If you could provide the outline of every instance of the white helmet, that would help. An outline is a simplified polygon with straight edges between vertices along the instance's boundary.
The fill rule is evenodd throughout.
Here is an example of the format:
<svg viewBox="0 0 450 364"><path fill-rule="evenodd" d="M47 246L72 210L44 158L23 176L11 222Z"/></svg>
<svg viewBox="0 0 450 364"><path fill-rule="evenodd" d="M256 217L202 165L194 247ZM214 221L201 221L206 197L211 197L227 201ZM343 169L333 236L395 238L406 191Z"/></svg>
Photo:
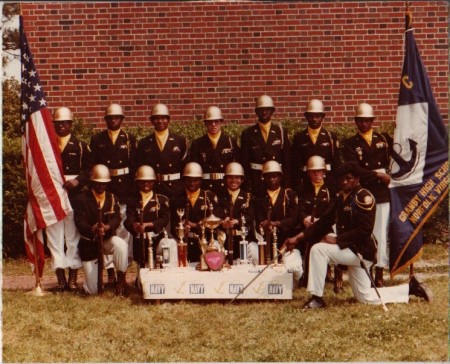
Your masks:
<svg viewBox="0 0 450 364"><path fill-rule="evenodd" d="M275 107L273 101L271 97L267 95L261 95L257 100L256 104L256 108L273 108Z"/></svg>
<svg viewBox="0 0 450 364"><path fill-rule="evenodd" d="M69 108L65 107L60 107L56 109L53 116L53 122L62 121L73 121L73 115Z"/></svg>
<svg viewBox="0 0 450 364"><path fill-rule="evenodd" d="M216 106L210 106L206 111L204 117L204 121L213 120L223 120L223 116L221 110Z"/></svg>
<svg viewBox="0 0 450 364"><path fill-rule="evenodd" d="M314 155L309 158L306 166L308 171L313 170L326 170L326 164L324 158L320 156Z"/></svg>
<svg viewBox="0 0 450 364"><path fill-rule="evenodd" d="M183 177L198 177L203 178L203 173L202 168L199 163L193 162L188 162L183 169Z"/></svg>
<svg viewBox="0 0 450 364"><path fill-rule="evenodd" d="M105 112L105 116L116 115L124 116L123 110L121 106L119 104L111 103L107 108Z"/></svg>
<svg viewBox="0 0 450 364"><path fill-rule="evenodd" d="M263 166L262 173L263 175L267 173L279 173L283 174L282 168L280 164L277 161L272 160L265 162Z"/></svg>
<svg viewBox="0 0 450 364"><path fill-rule="evenodd" d="M355 119L356 117L369 118L373 118L374 116L374 114L372 106L370 104L366 103L362 102L364 103L360 103L357 107L356 110Z"/></svg>
<svg viewBox="0 0 450 364"><path fill-rule="evenodd" d="M244 177L244 170L241 164L237 162L231 162L226 166L225 171L225 176L240 176Z"/></svg>
<svg viewBox="0 0 450 364"><path fill-rule="evenodd" d="M95 182L106 183L111 181L110 174L108 167L102 164L96 164L91 170L90 176L90 180Z"/></svg>
<svg viewBox="0 0 450 364"><path fill-rule="evenodd" d="M153 116L170 116L168 107L165 104L159 103L153 107L151 114L151 118Z"/></svg>
<svg viewBox="0 0 450 364"><path fill-rule="evenodd" d="M156 178L155 172L153 168L147 165L141 165L136 172L135 179L135 181L146 181L155 180Z"/></svg>
<svg viewBox="0 0 450 364"><path fill-rule="evenodd" d="M312 99L308 104L307 106L306 113L324 113L324 107L322 101L321 101L317 99Z"/></svg>

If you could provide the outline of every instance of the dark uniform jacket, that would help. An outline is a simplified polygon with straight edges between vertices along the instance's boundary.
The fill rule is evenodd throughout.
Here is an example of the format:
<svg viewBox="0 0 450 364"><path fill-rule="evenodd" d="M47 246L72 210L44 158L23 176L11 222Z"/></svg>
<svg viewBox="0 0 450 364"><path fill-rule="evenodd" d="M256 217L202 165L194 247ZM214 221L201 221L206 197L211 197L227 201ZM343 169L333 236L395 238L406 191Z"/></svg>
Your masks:
<svg viewBox="0 0 450 364"><path fill-rule="evenodd" d="M98 255L98 250L96 237L92 231L92 227L99 221L99 211L97 202L91 190L87 190L78 195L73 206L74 210L74 216L75 224L81 236L78 245L80 257L82 261L87 261L97 259ZM102 208L102 223L110 225L110 229L105 234L103 238L105 240L115 235L116 230L119 226L121 221L120 214L120 209L117 198L112 194L106 191L105 202Z"/></svg>
<svg viewBox="0 0 450 364"><path fill-rule="evenodd" d="M111 177L111 182L108 187L110 192L114 193L119 199L119 203L125 203L133 184L135 171L136 147L136 138L132 135L121 129L114 145L112 143L107 130L105 130L93 136L90 143L92 154L93 164L104 164L110 169Z"/></svg>
<svg viewBox="0 0 450 364"><path fill-rule="evenodd" d="M198 223L209 216L210 216L210 204L212 204L213 209L213 213L216 217L224 219L223 213L218 206L218 200L215 194L211 191L200 189L200 193L193 207L191 205L186 193L185 190L178 194L171 205L171 228L173 236L177 237L176 227L179 223L180 219L177 213L177 209L180 208L184 209L185 213L183 219L194 223ZM192 236L189 236L187 240L188 242L188 259L191 263L200 260L201 251L198 240ZM191 233L195 233L201 237L201 229L199 225L197 228L191 230ZM205 229L205 234L208 241L210 236L209 229Z"/></svg>
<svg viewBox="0 0 450 364"><path fill-rule="evenodd" d="M69 190L69 197L71 201L76 194L80 193L87 184L89 180L89 174L92 167L92 159L91 152L87 144L87 143L80 141L72 134L66 146L61 154L64 175L77 175L76 179L78 180L79 184L76 188Z"/></svg>
<svg viewBox="0 0 450 364"><path fill-rule="evenodd" d="M189 162L196 162L200 164L204 174L216 174L218 175L209 176L209 179L205 177L202 181L202 189L210 190L217 194L222 194L226 192L225 182L223 178L226 165L231 162L240 162L239 157L239 148L235 139L221 132L220 137L217 142L216 148L214 148L207 134L194 140L191 145L188 158Z"/></svg>
<svg viewBox="0 0 450 364"><path fill-rule="evenodd" d="M343 146L343 156L345 161L357 161L364 169L373 171L379 169L385 169L385 173L388 173L389 169L389 164L390 152L392 144L392 138L385 134L381 134L374 131L373 134L371 146L370 147L359 133L344 141ZM361 185L369 190L374 196L376 200L376 203L390 202L390 196L389 187L375 177L375 172L361 177Z"/></svg>
<svg viewBox="0 0 450 364"><path fill-rule="evenodd" d="M265 189L261 182L262 165L267 161L274 160L282 165L283 173L283 187L291 187L291 147L287 132L281 125L277 125L271 124L270 130L267 143L265 143L259 124L256 124L244 130L241 135L241 161L247 178L244 183L246 189L252 193L255 197L263 195ZM252 164L260 165L257 169L252 167Z"/></svg>
<svg viewBox="0 0 450 364"><path fill-rule="evenodd" d="M168 225L170 216L169 201L167 197L163 195L153 193L153 196L143 208L142 223L151 222L154 224L154 228L146 227L145 231L151 231L160 236L153 238L153 250L156 251L156 247L159 241L163 236L162 231ZM143 248L141 237L138 237L133 228L135 222L140 222L141 220L142 197L139 191L135 191L129 199L127 203L126 219L124 223L125 228L133 235L133 257L136 262L145 263L148 258L148 252L145 246ZM144 250L146 255L141 254Z"/></svg>
<svg viewBox="0 0 450 364"><path fill-rule="evenodd" d="M307 216L311 216L313 212L314 214L313 218L317 219L325 213L333 202L335 198L335 193L325 184L321 186L316 196L315 190L313 185L309 180L303 187L299 196L299 228L304 231L305 227L303 221Z"/></svg>
<svg viewBox="0 0 450 364"><path fill-rule="evenodd" d="M271 207L271 214L270 221L280 221L281 224L277 232L277 245L280 247L288 237L292 236L298 221L298 195L294 190L287 188L281 188L274 205L272 205L270 198L266 191L264 197L256 198L255 205L255 210L256 228L258 232L260 223L268 218L269 203Z"/></svg>
<svg viewBox="0 0 450 364"><path fill-rule="evenodd" d="M154 187L154 192L167 196L171 201L184 187L180 178L173 180L167 175L181 174L187 156L188 144L186 137L174 134L169 131L169 135L163 150L160 150L154 132L138 142L137 166L148 165L152 167L157 175L157 181Z"/></svg>
<svg viewBox="0 0 450 364"><path fill-rule="evenodd" d="M341 164L341 160L338 140L335 134L321 127L316 143L314 144L308 133L308 128L295 134L292 145L292 163L293 183L298 193L300 190L303 183L304 185L307 178L308 178L306 174L306 165L308 160L311 156L316 155L323 157L327 166L326 179L329 184L330 185L335 182L334 173Z"/></svg>
<svg viewBox="0 0 450 364"><path fill-rule="evenodd" d="M239 243L242 239L242 235L237 235L240 231L242 227L242 215L245 219L245 226L247 229L248 234L246 236L246 241L254 241L254 200L251 194L240 189L239 193L233 205L231 196L228 192L218 197L220 211L223 211L224 218L228 217L238 220L239 222L234 228L232 232L233 236L233 256L236 260L240 255L239 251L240 247ZM230 232L225 230L227 234L227 239L229 238Z"/></svg>
<svg viewBox="0 0 450 364"><path fill-rule="evenodd" d="M341 249L350 248L355 254L359 252L366 260L376 262L377 245L371 237L375 220L376 208L375 200L372 194L364 188L359 187L348 195L345 200L341 191L334 203L330 207L321 217L318 221L304 231L305 236L305 240L314 241L318 241L325 235L324 232L329 231L332 225L336 223L337 235L337 243Z"/></svg>

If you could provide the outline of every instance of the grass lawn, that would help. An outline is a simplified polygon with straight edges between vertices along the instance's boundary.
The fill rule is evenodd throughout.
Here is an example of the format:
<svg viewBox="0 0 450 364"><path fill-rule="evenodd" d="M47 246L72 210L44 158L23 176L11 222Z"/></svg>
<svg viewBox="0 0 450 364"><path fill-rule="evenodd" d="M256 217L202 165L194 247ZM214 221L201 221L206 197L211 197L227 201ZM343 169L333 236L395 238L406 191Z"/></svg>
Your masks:
<svg viewBox="0 0 450 364"><path fill-rule="evenodd" d="M143 299L139 291L133 291L128 299L118 299L110 290L100 297L82 297L71 293L49 294L44 297L35 297L22 290L3 290L3 362L267 362L282 362L409 361L448 361L448 278L446 246L426 246L423 259L427 261L440 261L442 265L414 269L423 277L434 292L435 300L431 305L411 295L410 304L388 304L389 312L385 313L380 306L358 304L353 298L347 281L344 293L334 295L331 284L327 284L325 298L327 309L304 311L300 309L309 296L305 289L295 289L293 301L264 301L256 302L236 301L231 305L221 302L176 301L156 305ZM4 262L3 275L23 273L20 267L13 268L14 262Z"/></svg>

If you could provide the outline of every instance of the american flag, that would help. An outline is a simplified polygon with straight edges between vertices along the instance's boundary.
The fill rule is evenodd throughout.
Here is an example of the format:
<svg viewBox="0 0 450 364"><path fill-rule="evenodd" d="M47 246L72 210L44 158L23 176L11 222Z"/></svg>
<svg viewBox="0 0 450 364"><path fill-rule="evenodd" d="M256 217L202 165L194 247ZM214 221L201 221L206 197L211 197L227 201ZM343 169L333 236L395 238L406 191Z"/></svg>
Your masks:
<svg viewBox="0 0 450 364"><path fill-rule="evenodd" d="M28 202L24 220L24 226L25 246L30 263L35 264L33 237L35 233L37 250L39 274L41 277L45 261L42 234L43 229L63 219L71 210L67 194L63 187L64 179L62 164L57 138L52 122L52 118L47 106L44 92L36 70L23 27L23 20L20 16L22 72L21 70L21 121L23 129L22 144L22 153L25 170L28 194Z"/></svg>

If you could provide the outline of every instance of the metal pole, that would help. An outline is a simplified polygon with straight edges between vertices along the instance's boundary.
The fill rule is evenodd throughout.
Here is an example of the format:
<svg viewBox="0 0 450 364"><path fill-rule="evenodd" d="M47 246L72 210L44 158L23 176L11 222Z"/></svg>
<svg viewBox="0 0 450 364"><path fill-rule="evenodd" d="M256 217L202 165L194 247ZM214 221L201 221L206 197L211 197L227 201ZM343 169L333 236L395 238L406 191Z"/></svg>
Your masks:
<svg viewBox="0 0 450 364"><path fill-rule="evenodd" d="M359 253L356 254L360 261L361 266L365 271L369 278L372 284L381 303L382 307L385 312L388 312L388 309L382 300L382 299L379 292L371 275L365 263L361 254Z"/></svg>

